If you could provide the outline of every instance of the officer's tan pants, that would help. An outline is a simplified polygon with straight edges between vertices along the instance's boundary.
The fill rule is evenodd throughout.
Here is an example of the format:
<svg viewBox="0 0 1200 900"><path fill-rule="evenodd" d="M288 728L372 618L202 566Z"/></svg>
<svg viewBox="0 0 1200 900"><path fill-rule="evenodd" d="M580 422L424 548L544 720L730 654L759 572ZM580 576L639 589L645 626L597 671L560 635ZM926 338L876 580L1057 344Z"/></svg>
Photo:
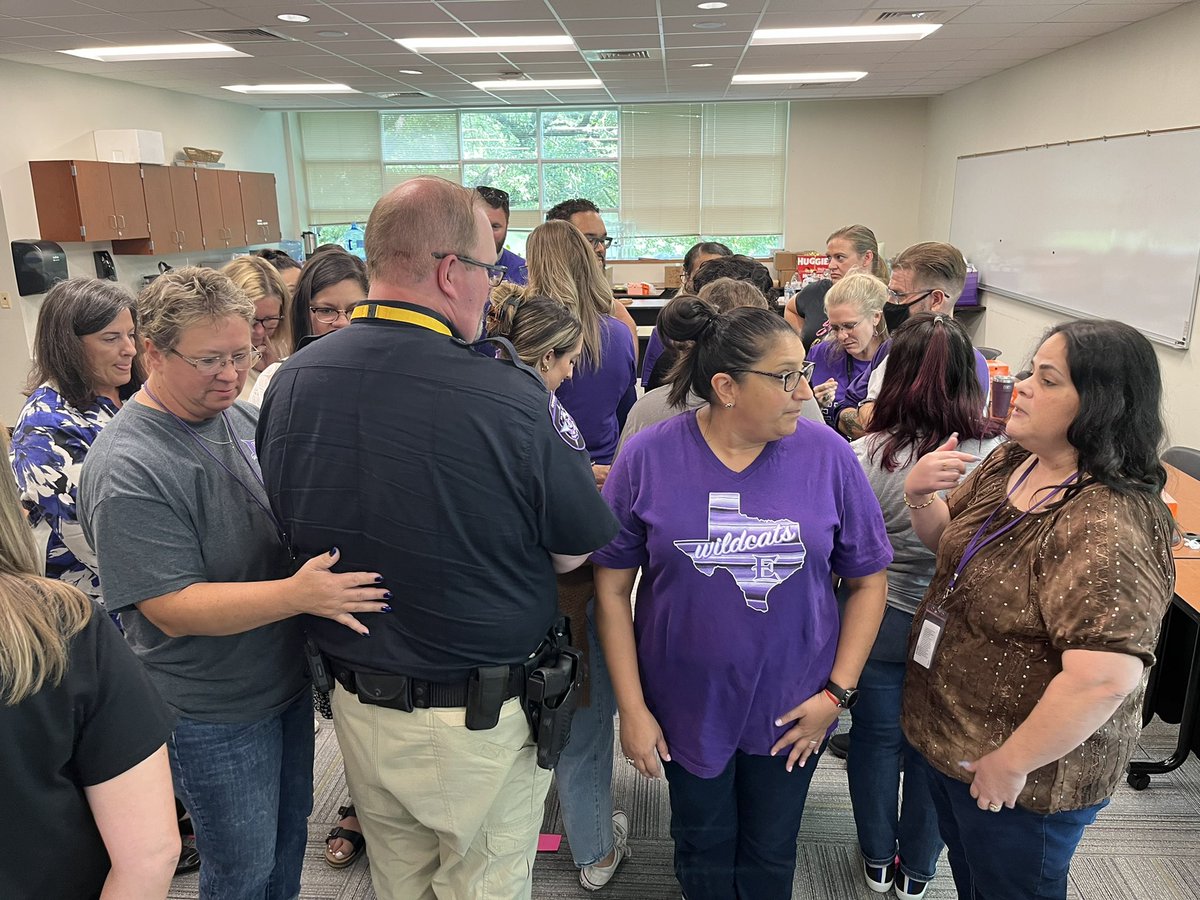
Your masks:
<svg viewBox="0 0 1200 900"><path fill-rule="evenodd" d="M496 728L485 731L466 730L464 709L418 709L408 713L363 704L340 687L333 692L334 723L344 758L349 789L366 840L374 891L381 900L525 900L531 897L532 869L550 773L537 767L529 726L517 699L505 702Z"/></svg>

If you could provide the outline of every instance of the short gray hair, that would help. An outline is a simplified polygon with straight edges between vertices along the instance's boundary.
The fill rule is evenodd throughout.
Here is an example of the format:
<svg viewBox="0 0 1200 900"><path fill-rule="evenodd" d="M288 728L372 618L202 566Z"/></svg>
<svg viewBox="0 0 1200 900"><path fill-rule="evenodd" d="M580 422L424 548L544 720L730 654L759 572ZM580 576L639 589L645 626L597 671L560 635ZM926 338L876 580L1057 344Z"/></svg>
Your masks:
<svg viewBox="0 0 1200 900"><path fill-rule="evenodd" d="M239 318L251 325L255 315L255 305L231 279L212 269L190 266L173 269L158 277L141 292L138 301L141 333L160 350L171 350L178 344L183 332L196 324L214 322L228 318Z"/></svg>

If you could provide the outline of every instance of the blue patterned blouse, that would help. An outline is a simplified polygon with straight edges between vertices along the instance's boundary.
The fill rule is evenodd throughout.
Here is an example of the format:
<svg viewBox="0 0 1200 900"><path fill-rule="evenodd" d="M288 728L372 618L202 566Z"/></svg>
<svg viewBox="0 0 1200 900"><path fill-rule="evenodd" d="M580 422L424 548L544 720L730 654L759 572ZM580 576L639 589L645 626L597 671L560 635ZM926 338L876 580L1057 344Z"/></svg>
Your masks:
<svg viewBox="0 0 1200 900"><path fill-rule="evenodd" d="M103 605L95 553L84 536L77 517L76 504L80 472L86 455L101 430L118 411L116 404L106 397L98 397L85 411L72 407L56 390L44 383L30 395L17 420L12 439L12 464L23 505L28 512L39 546L45 550L47 576L62 580L76 587Z"/></svg>

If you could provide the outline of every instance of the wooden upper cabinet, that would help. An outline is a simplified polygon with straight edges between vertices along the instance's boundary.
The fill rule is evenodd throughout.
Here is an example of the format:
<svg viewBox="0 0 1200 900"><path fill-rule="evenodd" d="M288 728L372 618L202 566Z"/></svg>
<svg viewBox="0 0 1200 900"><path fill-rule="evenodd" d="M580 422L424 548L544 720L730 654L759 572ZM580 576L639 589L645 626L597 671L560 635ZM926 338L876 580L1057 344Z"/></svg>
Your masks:
<svg viewBox="0 0 1200 900"><path fill-rule="evenodd" d="M281 240L274 174L200 168L80 161L34 161L29 163L41 238L65 243L111 241L117 254L162 254L238 248Z"/></svg>
<svg viewBox="0 0 1200 900"><path fill-rule="evenodd" d="M278 242L282 237L279 225L275 175L268 173L240 172L241 195L244 223L248 243L252 244Z"/></svg>
<svg viewBox="0 0 1200 900"><path fill-rule="evenodd" d="M179 234L179 251L184 252L198 251L204 249L201 215L196 169L189 167L169 167L169 176L176 224Z"/></svg>
<svg viewBox="0 0 1200 900"><path fill-rule="evenodd" d="M149 238L148 220L141 180L140 165L69 160L64 161L34 161L29 164L39 222L39 230L41 238L61 242L108 241L126 238Z"/></svg>
<svg viewBox="0 0 1200 900"><path fill-rule="evenodd" d="M239 172L220 169L217 173L227 243L226 247L243 247L253 242L247 237L243 213Z"/></svg>

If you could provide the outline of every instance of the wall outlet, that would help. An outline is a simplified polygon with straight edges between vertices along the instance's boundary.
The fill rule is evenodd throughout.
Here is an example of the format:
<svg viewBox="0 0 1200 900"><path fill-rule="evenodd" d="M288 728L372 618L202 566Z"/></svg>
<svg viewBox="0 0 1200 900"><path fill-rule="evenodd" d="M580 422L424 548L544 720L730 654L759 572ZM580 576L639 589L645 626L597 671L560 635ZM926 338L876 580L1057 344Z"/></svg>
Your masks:
<svg viewBox="0 0 1200 900"><path fill-rule="evenodd" d="M11 309L10 295L6 292L0 291L0 309Z"/></svg>

